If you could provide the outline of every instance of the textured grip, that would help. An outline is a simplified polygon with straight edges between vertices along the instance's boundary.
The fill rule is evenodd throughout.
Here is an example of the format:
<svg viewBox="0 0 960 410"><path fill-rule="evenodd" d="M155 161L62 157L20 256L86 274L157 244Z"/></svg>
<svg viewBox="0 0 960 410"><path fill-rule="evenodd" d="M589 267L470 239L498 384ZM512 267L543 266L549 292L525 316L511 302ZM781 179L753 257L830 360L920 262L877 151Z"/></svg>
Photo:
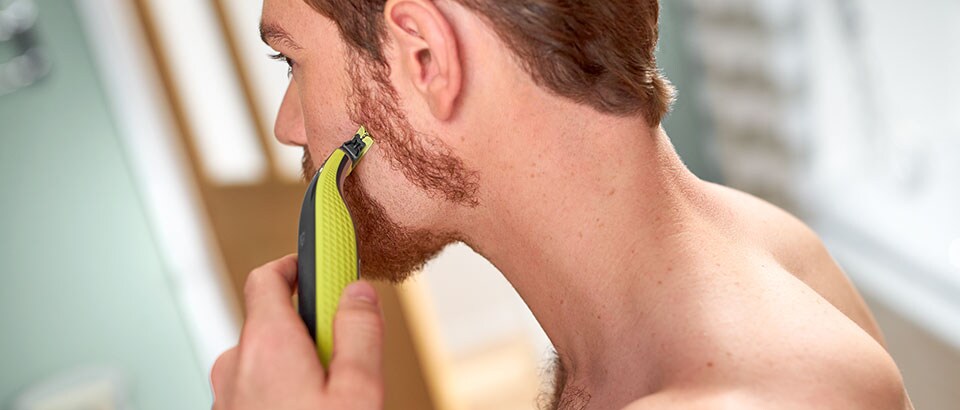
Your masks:
<svg viewBox="0 0 960 410"><path fill-rule="evenodd" d="M340 183L351 171L352 163L342 150L336 150L327 161L320 173L317 181L315 214L316 232L315 254L316 258L316 306L316 338L318 353L324 366L328 366L332 355L333 343L333 320L343 289L359 277L359 261L357 255L355 233L351 217L342 198Z"/></svg>

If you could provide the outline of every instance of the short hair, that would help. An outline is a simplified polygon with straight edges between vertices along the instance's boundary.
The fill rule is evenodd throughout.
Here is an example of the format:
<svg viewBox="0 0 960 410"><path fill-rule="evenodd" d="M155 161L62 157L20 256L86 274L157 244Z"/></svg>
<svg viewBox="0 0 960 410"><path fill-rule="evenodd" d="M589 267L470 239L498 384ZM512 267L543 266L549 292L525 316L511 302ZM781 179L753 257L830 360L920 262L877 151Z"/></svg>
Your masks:
<svg viewBox="0 0 960 410"><path fill-rule="evenodd" d="M622 116L642 115L651 126L659 125L669 110L674 98L674 89L657 67L655 55L659 32L659 5L657 0L453 0L483 17L497 33L499 37L512 51L535 82L555 94L592 107L601 112ZM303 0L317 11L336 22L342 37L348 45L375 63L386 66L382 49L385 31L383 16L385 0Z"/></svg>

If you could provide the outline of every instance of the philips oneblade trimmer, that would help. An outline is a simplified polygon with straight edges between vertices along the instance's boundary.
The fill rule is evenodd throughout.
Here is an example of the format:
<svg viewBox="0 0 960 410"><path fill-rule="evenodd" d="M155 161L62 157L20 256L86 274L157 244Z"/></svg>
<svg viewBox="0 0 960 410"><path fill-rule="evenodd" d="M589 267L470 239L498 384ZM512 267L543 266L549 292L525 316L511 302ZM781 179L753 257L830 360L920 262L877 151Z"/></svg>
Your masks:
<svg viewBox="0 0 960 410"><path fill-rule="evenodd" d="M333 321L342 292L347 285L359 279L360 265L357 249L357 240L352 219L343 198L343 183L375 141L362 126L357 133L329 156L310 183L302 205L299 228L298 251L298 288L299 312L316 344L317 352L324 366L329 367L333 346Z"/></svg>

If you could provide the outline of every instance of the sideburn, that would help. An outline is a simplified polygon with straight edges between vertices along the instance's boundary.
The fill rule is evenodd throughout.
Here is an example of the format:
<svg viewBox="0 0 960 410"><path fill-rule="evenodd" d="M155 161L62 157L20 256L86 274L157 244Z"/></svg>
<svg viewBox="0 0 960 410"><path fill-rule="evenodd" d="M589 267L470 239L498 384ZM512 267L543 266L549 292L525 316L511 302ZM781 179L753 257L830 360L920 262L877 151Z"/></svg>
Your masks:
<svg viewBox="0 0 960 410"><path fill-rule="evenodd" d="M389 81L390 67L384 64L369 61L369 65L352 65L347 68L353 86L349 97L348 114L353 122L367 126L393 166L401 171L407 179L431 195L459 204L471 207L477 207L478 174L466 168L462 160L453 154L451 149L436 136L414 130L399 106L399 97ZM359 52L351 51L353 61L367 61Z"/></svg>

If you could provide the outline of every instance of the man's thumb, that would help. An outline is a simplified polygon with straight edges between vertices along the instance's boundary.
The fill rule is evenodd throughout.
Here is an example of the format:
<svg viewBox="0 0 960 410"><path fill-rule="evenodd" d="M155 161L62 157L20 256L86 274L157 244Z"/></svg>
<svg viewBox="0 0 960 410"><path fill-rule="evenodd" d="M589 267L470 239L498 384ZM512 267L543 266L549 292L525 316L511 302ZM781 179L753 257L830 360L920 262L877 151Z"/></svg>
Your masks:
<svg viewBox="0 0 960 410"><path fill-rule="evenodd" d="M372 391L382 391L382 389L370 389L382 385L382 376L383 321L378 297L374 288L367 282L360 281L349 285L344 291L334 321L334 348L330 368L330 389L347 394L363 393L368 395Z"/></svg>

